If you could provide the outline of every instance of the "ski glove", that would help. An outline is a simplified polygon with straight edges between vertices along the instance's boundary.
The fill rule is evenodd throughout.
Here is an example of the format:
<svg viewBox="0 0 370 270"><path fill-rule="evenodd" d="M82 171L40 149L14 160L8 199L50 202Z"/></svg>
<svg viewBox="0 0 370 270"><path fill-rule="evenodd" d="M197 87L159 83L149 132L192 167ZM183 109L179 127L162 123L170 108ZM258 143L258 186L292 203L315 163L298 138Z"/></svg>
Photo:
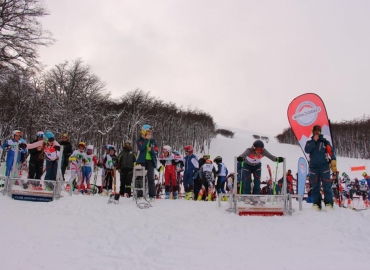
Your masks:
<svg viewBox="0 0 370 270"><path fill-rule="evenodd" d="M331 160L330 165L332 172L335 173L337 172L336 160Z"/></svg>
<svg viewBox="0 0 370 270"><path fill-rule="evenodd" d="M282 157L278 157L277 156L276 161L280 163L284 161L284 158Z"/></svg>
<svg viewBox="0 0 370 270"><path fill-rule="evenodd" d="M244 160L244 158L239 156L238 158L237 156L237 161L239 162L243 162Z"/></svg>

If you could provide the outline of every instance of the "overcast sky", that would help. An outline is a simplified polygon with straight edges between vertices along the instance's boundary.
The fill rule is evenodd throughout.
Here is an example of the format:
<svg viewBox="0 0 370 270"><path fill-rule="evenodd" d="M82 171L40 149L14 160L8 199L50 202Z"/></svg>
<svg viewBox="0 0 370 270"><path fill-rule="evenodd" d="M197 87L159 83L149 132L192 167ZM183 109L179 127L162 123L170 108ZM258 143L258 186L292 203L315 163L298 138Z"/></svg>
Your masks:
<svg viewBox="0 0 370 270"><path fill-rule="evenodd" d="M41 60L49 68L66 60L81 58L106 84L113 97L119 97L130 91L140 88L165 101L188 107L199 108L211 114L217 125L253 130L272 135L276 135L289 125L286 114L289 103L298 95L308 92L313 92L321 96L332 121L348 120L369 114L370 104L369 84L370 80L370 0L331 1L227 0L103 0L43 0L51 15L42 19L43 27L51 31L57 41L54 45L40 50Z"/></svg>

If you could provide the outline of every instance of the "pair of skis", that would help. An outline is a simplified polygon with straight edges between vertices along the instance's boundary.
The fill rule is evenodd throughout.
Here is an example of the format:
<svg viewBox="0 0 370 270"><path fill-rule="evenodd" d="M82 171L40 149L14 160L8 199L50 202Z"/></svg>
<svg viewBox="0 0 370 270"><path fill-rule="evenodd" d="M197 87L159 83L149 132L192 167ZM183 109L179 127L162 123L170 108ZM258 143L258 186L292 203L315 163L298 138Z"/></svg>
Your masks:
<svg viewBox="0 0 370 270"><path fill-rule="evenodd" d="M117 194L116 189L116 168L114 168L113 173L113 190L111 194L109 195L108 204L114 203L115 204L119 204L120 193L118 192Z"/></svg>

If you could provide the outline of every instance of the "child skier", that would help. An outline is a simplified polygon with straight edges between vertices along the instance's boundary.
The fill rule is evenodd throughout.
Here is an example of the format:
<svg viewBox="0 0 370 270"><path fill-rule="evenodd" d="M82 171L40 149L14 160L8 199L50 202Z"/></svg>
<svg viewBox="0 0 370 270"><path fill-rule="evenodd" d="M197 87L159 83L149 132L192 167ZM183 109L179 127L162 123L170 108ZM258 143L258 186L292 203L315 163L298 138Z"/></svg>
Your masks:
<svg viewBox="0 0 370 270"><path fill-rule="evenodd" d="M15 150L18 144L19 147L20 140L22 136L22 132L18 130L14 130L12 133L12 138L8 140L5 141L1 147L3 150L7 151L6 164L6 169L5 176L10 176L11 171L13 166L13 163L15 155ZM18 164L21 158L21 157L20 153L18 153L17 160ZM18 150L21 151L25 151L23 150Z"/></svg>
<svg viewBox="0 0 370 270"><path fill-rule="evenodd" d="M85 162L86 162L85 143L83 142L79 142L78 147L78 149L74 151L73 152L70 156L69 159L71 161L70 165L71 171L71 176L69 181L70 185L70 186L74 187L74 183L76 180L76 176L78 179L78 183L76 186L77 190L75 190L76 195L80 192L81 188L82 178L83 180L82 173L82 168Z"/></svg>
<svg viewBox="0 0 370 270"><path fill-rule="evenodd" d="M162 147L162 155L158 158L161 163L165 168L165 199L170 199L170 192L171 194L172 192L174 200L178 198L177 175L176 168L177 170L175 156L172 152L172 148L170 146L166 145ZM170 191L171 188L171 193Z"/></svg>
<svg viewBox="0 0 370 270"><path fill-rule="evenodd" d="M114 177L116 177L115 173L115 169L117 166L117 161L116 150L114 146L110 146L109 149L109 153L105 156L103 166L104 166L105 174L104 184L102 196L107 196L112 193L112 188Z"/></svg>
<svg viewBox="0 0 370 270"><path fill-rule="evenodd" d="M87 151L85 155L85 161L81 169L81 173L82 177L79 185L81 190L81 194L87 193L85 194L90 195L91 188L90 183L91 176L95 165L97 165L98 161L96 156L93 153L93 148L92 144L87 146ZM84 182L86 182L86 192L85 189Z"/></svg>
<svg viewBox="0 0 370 270"><path fill-rule="evenodd" d="M102 167L101 180L101 186L100 193L102 193L103 189L103 188L105 185L105 175L106 177L104 166L104 161L107 154L109 154L109 149L110 145L108 143L106 146L105 144L104 150L104 154L102 155L98 164L99 167Z"/></svg>
<svg viewBox="0 0 370 270"><path fill-rule="evenodd" d="M217 183L216 188L217 186L217 192L220 197L220 193L226 193L225 189L224 189L226 178L226 177L228 174L228 170L226 166L222 161L222 157L221 156L217 156L214 160L214 162L218 165L217 176ZM223 201L227 201L229 197L223 196L221 200Z"/></svg>
<svg viewBox="0 0 370 270"><path fill-rule="evenodd" d="M201 189L198 194L197 200L200 201L202 200L203 196L207 194L207 199L205 200L212 201L212 197L214 186L214 182L216 175L216 171L214 165L213 165L211 160L207 159L205 162L201 167L199 171L199 173L201 180L202 185Z"/></svg>

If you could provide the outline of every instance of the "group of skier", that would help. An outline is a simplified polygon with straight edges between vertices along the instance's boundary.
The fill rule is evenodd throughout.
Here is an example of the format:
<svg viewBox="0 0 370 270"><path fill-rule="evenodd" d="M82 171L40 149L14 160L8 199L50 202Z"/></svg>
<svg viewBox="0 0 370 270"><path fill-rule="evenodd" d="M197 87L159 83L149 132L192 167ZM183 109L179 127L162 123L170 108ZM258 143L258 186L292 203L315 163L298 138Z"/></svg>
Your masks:
<svg viewBox="0 0 370 270"><path fill-rule="evenodd" d="M18 130L14 131L11 139L5 141L1 148L7 151L6 170L5 176L9 176L13 165L15 146L18 145L21 153L29 152L30 156L29 169L29 178L40 179L44 171L46 171L45 180L55 180L57 173L57 160L62 157L62 173L63 177L69 160L71 169L71 177L69 181L69 188L74 187L80 192L90 194L91 190L90 180L94 166L102 166L102 186L96 191L105 195L111 192L116 170L120 173L121 184L119 193L123 196L130 197L132 176L134 166L144 166L147 172L149 198L153 200L158 195L155 183L155 170L164 171L165 199L171 198L175 199L179 198L181 173L185 200L214 200L216 192L221 195L226 193L225 186L231 190L234 183L234 175L229 173L227 167L222 161L222 157L218 156L212 161L208 154L199 159L195 156L193 145L186 145L183 149L186 155L182 158L180 153L172 149L169 145L165 145L160 153L156 142L152 137L152 127L146 124L142 126L140 136L136 142L137 153L134 153L131 141L125 140L122 152L117 156L115 147L111 145L105 145L105 152L99 161L93 153L93 146L80 142L77 150L73 151L66 134L63 134L61 143L56 142L52 132L38 132L36 140L30 145L21 140L22 133ZM314 208L321 210L321 198L320 189L322 184L324 194L324 202L327 207L333 207L332 181L330 177L329 164L332 172L336 174L336 158L330 143L321 135L321 126L314 126L312 130L313 135L306 145L305 150L310 156L309 168L310 166L309 179ZM265 149L264 144L261 140L256 140L251 146L238 156L238 179L242 187L239 193L259 195L261 191L261 158L266 157L275 162L283 162L283 158L272 155ZM64 152L60 155L60 145L64 146ZM161 163L161 167L157 167L157 159ZM72 184L78 176L78 182L72 186ZM39 182L32 187L39 188ZM47 162L44 170L44 158ZM19 163L22 155L18 155ZM95 182L94 190L98 189ZM227 200L227 197L223 196L223 200ZM328 164L328 156L331 160Z"/></svg>

